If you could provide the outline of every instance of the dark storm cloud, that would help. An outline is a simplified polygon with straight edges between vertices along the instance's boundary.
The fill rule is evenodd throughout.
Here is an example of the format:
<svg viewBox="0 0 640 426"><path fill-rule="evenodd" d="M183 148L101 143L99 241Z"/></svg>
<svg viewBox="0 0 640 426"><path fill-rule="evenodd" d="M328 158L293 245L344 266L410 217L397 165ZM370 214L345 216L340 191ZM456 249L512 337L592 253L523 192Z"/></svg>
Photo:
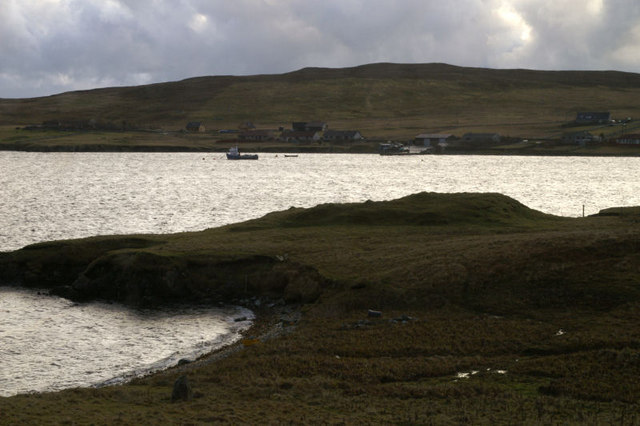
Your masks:
<svg viewBox="0 0 640 426"><path fill-rule="evenodd" d="M119 85L132 85L180 79L203 75L277 73L290 71L307 66L340 67L375 62L446 62L459 65L501 68L570 69L618 69L640 72L640 6L633 0L460 0L448 2L416 0L218 0L4 0L0 6L0 97L21 97L43 95L70 90Z"/></svg>

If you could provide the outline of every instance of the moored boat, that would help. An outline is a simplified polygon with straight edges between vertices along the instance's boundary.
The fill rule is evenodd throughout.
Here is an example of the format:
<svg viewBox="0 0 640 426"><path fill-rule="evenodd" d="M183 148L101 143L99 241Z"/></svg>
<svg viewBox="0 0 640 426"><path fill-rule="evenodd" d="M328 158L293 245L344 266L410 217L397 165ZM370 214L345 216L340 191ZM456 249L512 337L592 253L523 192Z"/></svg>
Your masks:
<svg viewBox="0 0 640 426"><path fill-rule="evenodd" d="M237 146L235 146L230 148L226 155L227 159L232 160L257 160L259 155L255 154L240 154L239 150Z"/></svg>
<svg viewBox="0 0 640 426"><path fill-rule="evenodd" d="M381 143L379 149L380 155L406 155L410 154L409 148L400 143L390 142L386 143Z"/></svg>

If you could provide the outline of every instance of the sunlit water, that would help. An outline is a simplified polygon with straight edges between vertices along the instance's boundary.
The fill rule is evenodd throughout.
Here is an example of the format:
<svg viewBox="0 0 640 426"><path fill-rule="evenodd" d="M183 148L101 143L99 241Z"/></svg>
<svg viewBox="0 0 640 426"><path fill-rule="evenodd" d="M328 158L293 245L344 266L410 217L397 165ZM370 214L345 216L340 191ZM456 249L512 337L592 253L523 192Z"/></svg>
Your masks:
<svg viewBox="0 0 640 426"><path fill-rule="evenodd" d="M130 310L118 305L95 303L76 304L58 297L40 295L33 291L0 287L0 396L33 391L50 391L73 387L117 383L176 364L181 360L194 360L216 348L235 342L240 336L240 332L251 324L252 312L241 308L215 308L181 307L151 310ZM234 321L245 317L247 321Z"/></svg>
<svg viewBox="0 0 640 426"><path fill-rule="evenodd" d="M0 152L0 251L12 250L36 242L107 234L164 233L201 230L258 217L272 211L295 207L310 207L321 203L389 200L418 192L496 192L506 194L530 207L548 213L565 216L592 214L606 207L640 205L640 158L525 157L509 156L431 156L383 157L376 155L300 155L294 158L262 153L258 161L227 161L222 154L104 153L28 153ZM235 323L232 317L251 313L228 310L216 313L209 310L133 311L119 306L94 303L76 305L65 300L12 289L0 289L0 395L94 385L124 378L177 363L180 358L191 358L238 338L239 327L248 326L248 322Z"/></svg>
<svg viewBox="0 0 640 426"><path fill-rule="evenodd" d="M442 192L498 192L512 197L532 208L556 215L580 217L584 205L586 214L593 214L604 208L616 206L640 205L640 158L480 156L397 156L324 154L301 155L295 158L263 153L258 161L227 161L223 154L163 153L30 153L0 152L0 251L15 249L34 242L102 234L165 233L204 229L258 217L272 211L295 207L308 207L327 202L350 202L388 200L423 191Z"/></svg>

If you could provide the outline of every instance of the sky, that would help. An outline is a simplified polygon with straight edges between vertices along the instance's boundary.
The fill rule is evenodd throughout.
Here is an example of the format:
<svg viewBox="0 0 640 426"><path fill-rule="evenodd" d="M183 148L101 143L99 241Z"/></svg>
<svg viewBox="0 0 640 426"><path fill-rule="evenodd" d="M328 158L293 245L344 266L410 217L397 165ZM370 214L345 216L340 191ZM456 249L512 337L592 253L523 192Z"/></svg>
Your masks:
<svg viewBox="0 0 640 426"><path fill-rule="evenodd" d="M614 70L640 72L640 2L635 0L181 0L0 0L0 98L19 98L45 96L68 91L174 81L197 76L271 74L293 71L306 67L346 67L378 62L413 63L441 62L462 66L551 70Z"/></svg>

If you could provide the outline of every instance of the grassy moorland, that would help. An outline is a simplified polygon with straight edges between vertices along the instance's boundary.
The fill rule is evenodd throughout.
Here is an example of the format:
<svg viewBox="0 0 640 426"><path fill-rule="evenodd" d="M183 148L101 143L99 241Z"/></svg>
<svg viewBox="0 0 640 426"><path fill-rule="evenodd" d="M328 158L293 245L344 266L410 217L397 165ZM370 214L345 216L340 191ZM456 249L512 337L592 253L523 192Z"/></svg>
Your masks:
<svg viewBox="0 0 640 426"><path fill-rule="evenodd" d="M107 298L133 304L151 304L172 300L244 301L260 298L263 307L280 300L273 308L261 310L253 338L273 329L289 331L258 343L119 386L0 398L0 424L187 424L232 423L461 424L637 424L640 420L640 327L640 208L613 208L587 218L560 218L534 211L509 198L496 194L444 194L422 193L391 201L298 208L272 213L255 220L196 233L95 238L38 244L10 253L0 253L0 281L30 286L44 285L76 299ZM173 382L185 373L194 389L191 400L170 402ZM282 321L281 311L300 313L299 319ZM368 317L369 308L381 312L381 317Z"/></svg>
<svg viewBox="0 0 640 426"><path fill-rule="evenodd" d="M372 64L352 68L336 69L310 68L278 75L198 77L181 81L133 87L109 88L65 93L47 97L27 99L0 99L0 137L0 145L5 149L66 149L69 143L85 149L128 149L138 144L150 149L211 149L220 129L237 129L239 124L250 121L261 129L276 129L281 126L289 127L293 121L323 120L333 129L358 129L369 139L412 140L417 134L444 132L461 136L467 132L496 132L507 137L534 139L558 138L565 131L582 129L561 127L574 119L578 111L610 111L613 118L640 117L640 75L612 71L600 72L566 71L498 70L456 67L444 64ZM206 125L208 145L203 145L202 135L148 134L137 132L112 133L88 132L35 133L16 131L16 127L38 124L48 120L73 121L93 121L128 128L159 129L170 132L183 129L188 121L201 121ZM597 135L613 136L622 132L620 127L595 129Z"/></svg>

